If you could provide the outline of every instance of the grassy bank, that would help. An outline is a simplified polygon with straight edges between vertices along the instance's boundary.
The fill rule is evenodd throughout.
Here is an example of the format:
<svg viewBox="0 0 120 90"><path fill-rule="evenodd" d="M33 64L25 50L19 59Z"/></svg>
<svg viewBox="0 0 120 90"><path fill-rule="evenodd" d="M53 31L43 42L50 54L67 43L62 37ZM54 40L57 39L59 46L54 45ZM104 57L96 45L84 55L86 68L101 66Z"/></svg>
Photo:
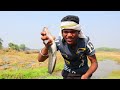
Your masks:
<svg viewBox="0 0 120 90"><path fill-rule="evenodd" d="M101 78L104 79L120 79L120 70L115 70L113 71L109 74L107 78Z"/></svg>
<svg viewBox="0 0 120 90"><path fill-rule="evenodd" d="M114 70L116 71L111 71L113 72L109 74L108 78L111 79L120 79L120 70Z"/></svg>
<svg viewBox="0 0 120 90"><path fill-rule="evenodd" d="M38 57L38 53L27 52L26 54L26 52L22 52L12 51L6 52L1 50L0 53L0 79L31 79L38 78L42 79L44 78L48 79L53 78L51 79L56 78L61 78L61 76L56 76L56 74L54 73L51 75L48 73L48 59L44 62L38 62L37 57ZM62 56L61 58L59 53L57 56L58 58L56 64L56 66L54 72L57 72L61 71L63 68L63 63Z"/></svg>
<svg viewBox="0 0 120 90"><path fill-rule="evenodd" d="M38 53L29 53L13 51L8 52L2 51L0 51L0 79L36 79L34 78L41 79L59 79L63 78L61 76L56 73L59 72L63 69L63 66L64 62L59 52L57 54L57 61L56 65L55 70L51 76L48 72L48 60L45 60L47 61L40 63L39 61L38 63L37 56L38 58ZM118 62L119 64L120 62L120 52L115 52L117 51L112 52L100 51L96 51L97 60L99 61L108 59L110 60L114 60ZM120 75L119 72L118 74Z"/></svg>
<svg viewBox="0 0 120 90"><path fill-rule="evenodd" d="M114 60L118 62L119 64L120 62L120 52L114 52L116 51L112 52L108 52L102 51L98 51L96 52L97 60L100 61L109 59L110 60Z"/></svg>

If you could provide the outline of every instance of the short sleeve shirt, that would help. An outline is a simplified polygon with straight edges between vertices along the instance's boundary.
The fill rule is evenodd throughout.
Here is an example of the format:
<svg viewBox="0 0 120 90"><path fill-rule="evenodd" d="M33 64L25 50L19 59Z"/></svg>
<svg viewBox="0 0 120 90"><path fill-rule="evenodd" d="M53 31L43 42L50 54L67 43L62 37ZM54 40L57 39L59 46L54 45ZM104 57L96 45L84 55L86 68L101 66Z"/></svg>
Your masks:
<svg viewBox="0 0 120 90"><path fill-rule="evenodd" d="M71 48L71 46L66 43L64 39L61 39L61 37L57 37L59 38L55 40L57 41L55 41L57 46L57 50L59 50L64 59L65 64L64 66L64 70L68 72L82 73L80 72L84 73L88 70L89 66L88 68L88 63L87 56L90 56L95 54L95 50L93 45L89 38L90 37L84 38L78 38L77 40L77 44L75 48L73 48L75 49Z"/></svg>

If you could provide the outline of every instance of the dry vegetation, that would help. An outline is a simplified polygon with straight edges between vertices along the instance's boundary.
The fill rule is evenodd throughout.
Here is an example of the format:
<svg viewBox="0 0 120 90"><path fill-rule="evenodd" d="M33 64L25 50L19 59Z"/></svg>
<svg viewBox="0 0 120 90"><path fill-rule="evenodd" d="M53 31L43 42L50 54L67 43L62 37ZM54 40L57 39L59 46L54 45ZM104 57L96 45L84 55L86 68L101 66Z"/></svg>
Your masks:
<svg viewBox="0 0 120 90"><path fill-rule="evenodd" d="M49 60L47 60L44 62L38 62L37 57L38 59L38 53L40 52L36 51L32 51L32 50L30 51L20 52L12 50L7 51L3 50L0 50L0 70L10 69L14 69L25 68L23 69L30 68L35 68L45 66L47 66L47 61ZM96 53L97 59L98 61L107 59L114 60L116 60L119 64L120 62L120 52L109 52L99 51L97 52ZM60 53L58 51L57 56L57 63L64 63Z"/></svg>
<svg viewBox="0 0 120 90"><path fill-rule="evenodd" d="M18 52L13 50L11 51L12 50L5 52L7 51L0 51L0 70L11 69L27 68L32 68L39 67L39 64L41 63L38 63L37 58L38 53L31 53L31 50L28 55L28 52L26 55L26 52Z"/></svg>
<svg viewBox="0 0 120 90"><path fill-rule="evenodd" d="M96 52L97 59L100 61L101 60L109 59L110 60L114 60L118 62L119 64L120 62L120 52L107 52L103 51L100 51Z"/></svg>

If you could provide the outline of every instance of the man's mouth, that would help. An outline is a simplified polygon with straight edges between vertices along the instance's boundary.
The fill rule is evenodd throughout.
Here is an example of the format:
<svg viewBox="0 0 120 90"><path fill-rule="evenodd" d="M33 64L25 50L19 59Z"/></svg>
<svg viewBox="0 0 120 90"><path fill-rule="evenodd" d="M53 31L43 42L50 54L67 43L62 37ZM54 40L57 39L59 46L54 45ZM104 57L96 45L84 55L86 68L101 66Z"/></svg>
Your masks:
<svg viewBox="0 0 120 90"><path fill-rule="evenodd" d="M69 42L72 42L74 40L71 38L65 39Z"/></svg>

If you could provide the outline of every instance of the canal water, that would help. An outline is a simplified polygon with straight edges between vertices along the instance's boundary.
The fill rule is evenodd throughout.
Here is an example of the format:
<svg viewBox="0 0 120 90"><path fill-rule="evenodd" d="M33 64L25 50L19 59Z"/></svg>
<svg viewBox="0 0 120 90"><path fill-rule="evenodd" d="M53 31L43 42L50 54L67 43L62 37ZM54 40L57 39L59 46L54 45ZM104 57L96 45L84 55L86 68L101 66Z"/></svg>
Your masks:
<svg viewBox="0 0 120 90"><path fill-rule="evenodd" d="M120 64L119 64L116 62L112 60L106 60L98 62L98 69L96 70L91 78L92 79L96 79L107 78L108 75L114 70L120 70Z"/></svg>

